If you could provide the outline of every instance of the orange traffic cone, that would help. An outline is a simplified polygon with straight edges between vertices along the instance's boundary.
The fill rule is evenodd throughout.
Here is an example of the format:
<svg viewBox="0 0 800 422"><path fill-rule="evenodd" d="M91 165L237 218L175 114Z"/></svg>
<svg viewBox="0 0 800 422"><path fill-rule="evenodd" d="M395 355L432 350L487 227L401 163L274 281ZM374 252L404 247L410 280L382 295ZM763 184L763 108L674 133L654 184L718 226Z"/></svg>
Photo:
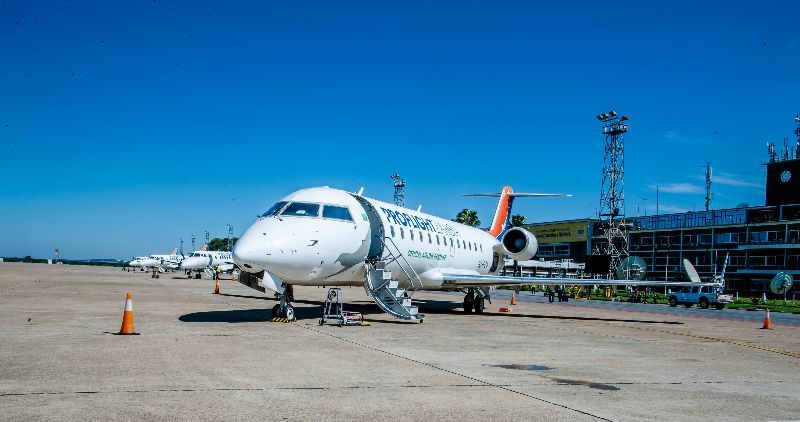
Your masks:
<svg viewBox="0 0 800 422"><path fill-rule="evenodd" d="M515 295L515 292L512 292L512 295L510 305L516 305L517 303Z"/></svg>
<svg viewBox="0 0 800 422"><path fill-rule="evenodd" d="M134 328L134 323L132 307L132 296L131 292L128 292L126 298L123 316L123 320L119 334L122 335L131 335L136 334Z"/></svg>
<svg viewBox="0 0 800 422"><path fill-rule="evenodd" d="M220 286L219 279L217 279L216 282L214 294L220 294Z"/></svg>
<svg viewBox="0 0 800 422"><path fill-rule="evenodd" d="M762 329L772 329L769 309L766 309L766 316L765 316L763 324Z"/></svg>

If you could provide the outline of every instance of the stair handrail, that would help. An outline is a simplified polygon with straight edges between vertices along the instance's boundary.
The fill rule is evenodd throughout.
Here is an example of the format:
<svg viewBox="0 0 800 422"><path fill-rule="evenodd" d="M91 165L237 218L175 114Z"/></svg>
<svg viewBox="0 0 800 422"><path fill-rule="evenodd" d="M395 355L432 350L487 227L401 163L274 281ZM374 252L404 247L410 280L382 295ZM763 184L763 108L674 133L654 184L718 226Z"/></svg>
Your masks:
<svg viewBox="0 0 800 422"><path fill-rule="evenodd" d="M400 268L409 280L411 289L407 289L410 298L416 290L423 287L423 284L419 275L410 264L394 241L394 240L389 237L384 237L384 241L383 243L386 250L388 250L392 258L392 260L388 262L397 261ZM388 248L386 240L388 240L395 249L397 253L397 256ZM406 265L414 275L413 278L406 269ZM419 286L418 288L414 282L414 276ZM405 263L405 267L401 261L400 263L400 258Z"/></svg>

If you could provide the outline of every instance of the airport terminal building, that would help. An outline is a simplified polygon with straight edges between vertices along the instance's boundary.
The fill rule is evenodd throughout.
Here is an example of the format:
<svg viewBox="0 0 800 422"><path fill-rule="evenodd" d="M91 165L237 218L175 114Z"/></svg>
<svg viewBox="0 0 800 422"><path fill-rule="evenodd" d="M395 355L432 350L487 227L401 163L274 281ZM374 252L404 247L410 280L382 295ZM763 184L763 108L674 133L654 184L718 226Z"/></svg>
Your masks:
<svg viewBox="0 0 800 422"><path fill-rule="evenodd" d="M800 156L797 150L779 157L772 153L767 166L766 195L765 205L716 210L633 217L626 220L629 255L641 257L647 265L647 279L679 280L684 276L683 259L688 259L696 268L701 278L705 279L722 270L726 255L730 256L725 278L725 290L743 295L770 295L769 282L776 273L783 271L790 273L796 280L800 279ZM572 259L583 264L596 247L606 242L601 221L588 219L534 224L525 226L536 235L540 243L538 257L548 260Z"/></svg>

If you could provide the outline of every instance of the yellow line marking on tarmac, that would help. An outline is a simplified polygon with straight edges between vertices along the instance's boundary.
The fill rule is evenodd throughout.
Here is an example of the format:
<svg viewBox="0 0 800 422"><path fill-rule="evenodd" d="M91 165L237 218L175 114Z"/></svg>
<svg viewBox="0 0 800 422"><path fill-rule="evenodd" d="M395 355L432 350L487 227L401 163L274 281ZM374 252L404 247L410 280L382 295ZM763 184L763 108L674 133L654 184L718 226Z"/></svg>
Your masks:
<svg viewBox="0 0 800 422"><path fill-rule="evenodd" d="M719 338L696 334L690 333L683 333L675 331L659 329L646 328L630 326L629 328L640 330L657 332L667 334L682 336L699 339L713 341L745 347L754 349L778 354L798 359L800 359L800 353L797 353L775 348L760 345L739 340Z"/></svg>

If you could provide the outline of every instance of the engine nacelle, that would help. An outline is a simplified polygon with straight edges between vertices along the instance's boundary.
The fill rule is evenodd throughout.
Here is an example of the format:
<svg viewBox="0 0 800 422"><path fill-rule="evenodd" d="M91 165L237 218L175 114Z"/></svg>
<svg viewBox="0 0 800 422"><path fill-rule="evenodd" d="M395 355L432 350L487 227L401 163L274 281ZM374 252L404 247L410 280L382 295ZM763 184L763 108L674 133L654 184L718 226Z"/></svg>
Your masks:
<svg viewBox="0 0 800 422"><path fill-rule="evenodd" d="M535 255L538 249L538 242L536 236L532 233L519 227L515 227L506 232L502 239L502 244L506 253L512 260L523 261L532 259Z"/></svg>

